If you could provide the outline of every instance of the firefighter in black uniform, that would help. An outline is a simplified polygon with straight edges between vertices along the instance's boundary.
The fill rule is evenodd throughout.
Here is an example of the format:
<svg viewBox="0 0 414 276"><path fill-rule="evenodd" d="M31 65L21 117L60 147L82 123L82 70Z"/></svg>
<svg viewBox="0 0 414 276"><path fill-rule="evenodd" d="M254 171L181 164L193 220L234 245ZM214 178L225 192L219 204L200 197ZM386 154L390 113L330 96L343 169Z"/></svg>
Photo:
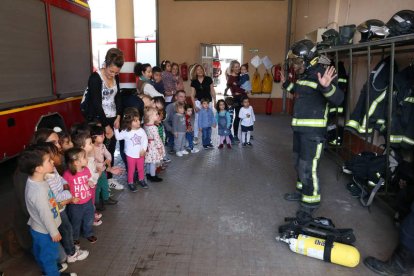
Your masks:
<svg viewBox="0 0 414 276"><path fill-rule="evenodd" d="M337 75L334 67L330 66L330 61L327 57L318 55L315 45L309 40L301 40L293 45L290 50L287 57L290 64L294 68L295 72L299 77L296 83L289 82L282 73L281 79L283 88L292 93L295 93L295 102L292 123L293 133L293 148L295 167L297 174L296 192L285 194L284 198L289 201L300 201L301 205L296 215L298 219L306 221L312 218L312 212L319 207L321 199L318 167L323 150L326 137L329 105L338 106L342 103L344 96L343 92L338 88L336 79Z"/></svg>

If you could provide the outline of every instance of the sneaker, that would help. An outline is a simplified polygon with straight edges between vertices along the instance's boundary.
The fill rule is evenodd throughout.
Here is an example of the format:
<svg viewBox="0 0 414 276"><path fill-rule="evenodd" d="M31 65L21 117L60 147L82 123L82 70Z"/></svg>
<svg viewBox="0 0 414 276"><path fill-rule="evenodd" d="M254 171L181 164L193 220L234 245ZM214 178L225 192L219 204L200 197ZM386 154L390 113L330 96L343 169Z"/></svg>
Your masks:
<svg viewBox="0 0 414 276"><path fill-rule="evenodd" d="M95 220L98 220L102 218L102 214L97 212L96 211L94 216Z"/></svg>
<svg viewBox="0 0 414 276"><path fill-rule="evenodd" d="M97 237L95 236L91 236L87 238L88 241L93 244L94 243L97 241Z"/></svg>
<svg viewBox="0 0 414 276"><path fill-rule="evenodd" d="M220 144L218 147L218 149L223 149L223 144Z"/></svg>
<svg viewBox="0 0 414 276"><path fill-rule="evenodd" d="M139 184L141 187L142 188L144 189L148 189L149 187L145 181L146 180L141 180L140 179Z"/></svg>
<svg viewBox="0 0 414 276"><path fill-rule="evenodd" d="M112 178L110 179L108 179L108 183L110 188L117 190L123 190L124 188L125 187L116 180Z"/></svg>
<svg viewBox="0 0 414 276"><path fill-rule="evenodd" d="M186 150L184 150L180 152L184 155L186 155L190 153Z"/></svg>
<svg viewBox="0 0 414 276"><path fill-rule="evenodd" d="M242 147L246 147L247 145L247 143L242 143Z"/></svg>
<svg viewBox="0 0 414 276"><path fill-rule="evenodd" d="M126 185L128 186L128 188L130 191L135 193L136 191L137 193L137 189L135 185L131 183Z"/></svg>
<svg viewBox="0 0 414 276"><path fill-rule="evenodd" d="M211 143L207 146L212 149L215 147L211 144Z"/></svg>
<svg viewBox="0 0 414 276"><path fill-rule="evenodd" d="M171 162L171 159L167 158L169 157L164 157L163 160L163 162L167 163Z"/></svg>
<svg viewBox="0 0 414 276"><path fill-rule="evenodd" d="M230 149L232 149L232 146L229 144L227 144L227 148Z"/></svg>
<svg viewBox="0 0 414 276"><path fill-rule="evenodd" d="M57 264L59 272L63 272L68 268L68 264L66 263L59 263Z"/></svg>
<svg viewBox="0 0 414 276"><path fill-rule="evenodd" d="M72 273L74 272L70 273L65 273L67 272L63 273L60 273L60 276L77 276L77 273Z"/></svg>
<svg viewBox="0 0 414 276"><path fill-rule="evenodd" d="M70 263L74 263L74 262L83 260L87 258L89 254L89 251L85 250L76 250L74 254L72 256L68 255L67 258L67 262Z"/></svg>
<svg viewBox="0 0 414 276"><path fill-rule="evenodd" d="M207 146L203 146L203 149L208 150L210 148Z"/></svg>
<svg viewBox="0 0 414 276"><path fill-rule="evenodd" d="M108 199L104 201L104 204L107 205L114 205L118 203L118 201L110 197Z"/></svg>
<svg viewBox="0 0 414 276"><path fill-rule="evenodd" d="M191 151L191 153L198 153L199 151L199 149L197 148L193 148Z"/></svg>
<svg viewBox="0 0 414 276"><path fill-rule="evenodd" d="M252 146L252 143L251 142L247 142L246 145L251 146Z"/></svg>
<svg viewBox="0 0 414 276"><path fill-rule="evenodd" d="M170 149L168 152L169 154L173 154L176 153L174 149Z"/></svg>
<svg viewBox="0 0 414 276"><path fill-rule="evenodd" d="M183 156L183 153L181 151L177 151L179 152L176 152L176 156L181 157Z"/></svg>
<svg viewBox="0 0 414 276"><path fill-rule="evenodd" d="M102 220L98 219L99 220L94 220L93 225L94 226L100 226L102 224Z"/></svg>

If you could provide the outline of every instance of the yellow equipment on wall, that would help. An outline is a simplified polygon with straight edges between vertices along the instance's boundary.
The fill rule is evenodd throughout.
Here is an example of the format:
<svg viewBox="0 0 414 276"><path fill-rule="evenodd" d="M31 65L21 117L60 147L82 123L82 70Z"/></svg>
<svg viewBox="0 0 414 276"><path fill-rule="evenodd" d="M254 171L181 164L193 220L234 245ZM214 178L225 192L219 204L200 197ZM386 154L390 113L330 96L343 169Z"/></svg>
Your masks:
<svg viewBox="0 0 414 276"><path fill-rule="evenodd" d="M287 243L292 251L300 254L333 263L348 267L355 267L359 264L360 258L360 254L358 250L353 246L335 242L330 243L330 247L326 241L326 240L305 235L300 234L295 237L277 237L276 239L283 242Z"/></svg>
<svg viewBox="0 0 414 276"><path fill-rule="evenodd" d="M256 67L255 73L253 75L252 82L251 80L252 88L252 94L262 93L262 84L260 75L257 68Z"/></svg>
<svg viewBox="0 0 414 276"><path fill-rule="evenodd" d="M269 73L267 69L263 77L262 84L262 93L270 94L272 92L273 80L273 79L270 73Z"/></svg>

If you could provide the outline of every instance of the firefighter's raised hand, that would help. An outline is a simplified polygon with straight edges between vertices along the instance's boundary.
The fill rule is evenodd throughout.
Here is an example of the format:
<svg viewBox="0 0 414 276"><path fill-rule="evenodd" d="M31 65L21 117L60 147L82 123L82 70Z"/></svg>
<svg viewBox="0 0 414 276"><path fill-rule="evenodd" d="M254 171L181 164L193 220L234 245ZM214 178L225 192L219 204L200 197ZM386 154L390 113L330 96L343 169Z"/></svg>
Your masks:
<svg viewBox="0 0 414 276"><path fill-rule="evenodd" d="M320 85L324 87L328 87L331 83L333 79L335 79L337 75L334 67L333 66L329 66L325 71L322 77L320 73L317 74Z"/></svg>

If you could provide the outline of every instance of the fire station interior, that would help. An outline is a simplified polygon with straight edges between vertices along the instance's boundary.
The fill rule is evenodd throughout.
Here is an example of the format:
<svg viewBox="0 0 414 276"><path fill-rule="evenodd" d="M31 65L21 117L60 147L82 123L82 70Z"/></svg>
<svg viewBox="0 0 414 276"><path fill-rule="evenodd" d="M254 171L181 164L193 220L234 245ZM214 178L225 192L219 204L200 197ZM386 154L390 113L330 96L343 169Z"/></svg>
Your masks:
<svg viewBox="0 0 414 276"><path fill-rule="evenodd" d="M107 0L100 2L90 0L92 36L112 24L113 32L105 39L105 33L99 33L100 43L85 46L92 54L90 64L99 69L107 49L117 46L116 41L131 33L136 42L133 62L148 62L155 66L165 59L183 65L202 64L213 79L218 100L232 95L226 88L226 71L232 59L249 64L248 71L253 88L259 84L249 96L256 118L250 147L238 144L220 149L217 129L213 128L212 141L214 148L206 151L198 144L200 151L180 157L166 153L171 162L159 174L163 182L148 182L149 188L132 193L126 189L109 191L118 204L105 206L101 225L92 227L98 242L92 244L86 239L80 238L80 249L90 251L86 259L70 263L65 271L85 275L350 275L414 275L414 246L405 244L414 241L414 162L413 158L414 46L414 0L211 0ZM294 43L307 38L317 46L318 55L326 56L335 68L337 89L345 94L340 106L330 106L322 119L326 121L323 149L310 163L319 165L309 172L320 187L320 205L312 214L312 219L302 223L295 218L302 205L297 201L286 201L284 195L295 191L299 181L293 152L294 136L292 121L299 96L281 83L281 70L289 82L309 86L286 59ZM42 270L33 257L31 249L23 249L17 223L19 214L13 175L17 167L18 157L5 154L0 163L0 275L42 275ZM38 114L39 127L60 127L68 130L67 118L80 111L68 109L66 115L54 113L43 120ZM408 31L390 35L388 25L397 13L409 9ZM9 116L15 108L26 108L29 104L23 102L16 106L0 104L0 123L9 126L16 124ZM147 22L156 29L134 38L134 26ZM83 68L74 76L85 88L90 72ZM124 168L118 146L114 155L115 165ZM94 6L100 11L99 31L93 21ZM127 173L113 177L121 184L127 184ZM189 101L191 80L186 80L184 86ZM72 5L89 2L78 0L64 0ZM0 91L0 102L6 103L7 97ZM145 14L148 10L156 15L148 20ZM2 127L1 136L8 136L10 132ZM405 22L400 15L393 24ZM105 22L105 18L112 18L115 22ZM128 15L118 12L132 10ZM8 71L8 65L2 65L3 70Z"/></svg>

